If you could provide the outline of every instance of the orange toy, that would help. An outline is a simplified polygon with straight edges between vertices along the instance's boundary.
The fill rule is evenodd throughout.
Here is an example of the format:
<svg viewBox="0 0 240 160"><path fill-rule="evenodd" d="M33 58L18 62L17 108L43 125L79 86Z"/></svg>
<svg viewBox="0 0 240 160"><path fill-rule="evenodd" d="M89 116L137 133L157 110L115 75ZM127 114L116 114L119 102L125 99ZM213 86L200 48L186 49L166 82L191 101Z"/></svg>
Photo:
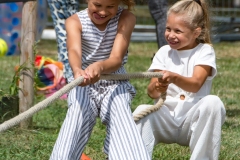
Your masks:
<svg viewBox="0 0 240 160"><path fill-rule="evenodd" d="M87 155L83 153L80 159L81 160L91 160Z"/></svg>

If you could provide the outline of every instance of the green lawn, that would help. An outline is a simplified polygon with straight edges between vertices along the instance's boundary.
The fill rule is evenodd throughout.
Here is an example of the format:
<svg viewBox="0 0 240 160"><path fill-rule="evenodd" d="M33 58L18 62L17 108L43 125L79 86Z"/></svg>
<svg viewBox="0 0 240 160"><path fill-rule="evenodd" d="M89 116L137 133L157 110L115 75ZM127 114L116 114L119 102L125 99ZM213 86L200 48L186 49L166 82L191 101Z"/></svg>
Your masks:
<svg viewBox="0 0 240 160"><path fill-rule="evenodd" d="M240 77L239 73L240 69L240 42L221 42L214 45L217 57L217 62L218 74L213 83L212 94L218 95L223 101L226 107L227 113L227 118L222 129L222 142L219 160L236 160L240 159L240 115L240 99L239 101L240 93L240 83L239 81ZM4 132L0 133L0 160L48 160L61 125L65 116L67 102L64 100L57 100L43 110L37 113L33 117L33 127L27 130L23 130L16 127L10 129ZM152 42L150 43L131 43L129 49L129 60L126 66L128 72L141 72L147 70L151 62L151 57L157 50L157 44ZM155 160L178 160L189 159L190 155L189 147L183 147L176 144L172 144L168 145L164 144L160 144L155 147L153 158ZM102 160L106 157L102 152L103 143L105 135L105 126L100 123L99 118L90 139L84 152L94 160ZM14 66L18 65L19 61L17 56L13 57L0 57L0 76L1 80L0 88L6 91L11 82L11 78L14 72ZM131 81L137 90L137 94L132 104L132 111L139 105L145 103L152 103L152 101L146 94L146 89L149 79L136 79ZM57 59L56 42L54 41L45 40L39 43L38 48L39 54L51 57ZM35 97L35 104L44 99L44 97Z"/></svg>

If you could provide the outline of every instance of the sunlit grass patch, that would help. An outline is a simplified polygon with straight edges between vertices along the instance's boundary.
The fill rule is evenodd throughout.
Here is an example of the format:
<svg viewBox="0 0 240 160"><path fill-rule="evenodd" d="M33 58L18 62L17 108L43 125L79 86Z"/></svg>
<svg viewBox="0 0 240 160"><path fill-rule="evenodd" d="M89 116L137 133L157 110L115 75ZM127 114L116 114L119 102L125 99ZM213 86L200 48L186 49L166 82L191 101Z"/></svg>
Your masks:
<svg viewBox="0 0 240 160"><path fill-rule="evenodd" d="M226 121L223 126L222 131L222 142L219 160L236 160L240 159L240 105L239 96L240 98L240 73L239 75L240 67L240 42L222 42L214 45L214 48L216 52L217 60L217 66L218 74L214 79L211 93L219 96L225 105L227 113ZM33 126L28 130L22 130L17 127L8 130L0 134L0 160L17 160L21 159L42 160L49 159L52 149L58 135L59 130L65 117L67 109L67 104L66 100L57 100L44 109L33 116ZM153 55L157 50L157 43L131 43L129 47L129 58L125 68L129 73L136 72L142 72L146 71L151 63L151 59ZM106 132L105 127L98 118L90 139L84 151L93 160L105 160L105 155L102 150ZM158 144L154 149L153 160L187 160L190 156L190 151L189 147L185 147L174 144ZM10 85L14 70L14 66L19 64L19 61L17 57L0 57L1 68L0 75L1 76L0 87L5 88ZM152 104L152 100L146 95L146 88L149 82L149 79L135 79L131 81L137 92L136 96L133 100L132 105L132 111L140 104ZM39 43L38 50L41 51L41 55L50 56L56 60L57 60L56 42L46 40ZM42 101L45 97L36 97L35 103Z"/></svg>

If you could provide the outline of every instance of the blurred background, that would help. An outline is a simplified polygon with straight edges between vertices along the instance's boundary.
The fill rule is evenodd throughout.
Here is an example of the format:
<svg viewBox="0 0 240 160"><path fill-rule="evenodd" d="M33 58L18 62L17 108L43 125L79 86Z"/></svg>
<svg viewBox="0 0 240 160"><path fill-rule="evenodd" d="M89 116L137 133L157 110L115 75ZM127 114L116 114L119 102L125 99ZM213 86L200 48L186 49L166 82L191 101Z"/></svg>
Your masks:
<svg viewBox="0 0 240 160"><path fill-rule="evenodd" d="M212 38L214 42L227 41L236 41L240 40L240 0L210 0L211 7L212 29ZM21 28L22 6L22 2L3 3L0 0L0 23L0 32L0 38L6 42L8 46L8 51L5 55L10 55L19 54L19 49L18 45L21 37ZM137 18L137 23L133 34L132 41L156 41L155 23L149 12L148 4L148 0L136 0L136 5L133 11ZM37 17L37 40L42 39L55 39L56 36L53 30L53 25L48 4L46 0L38 0ZM83 9L87 7L86 0L80 0L80 9ZM173 4L177 0L169 0L168 2L169 6Z"/></svg>

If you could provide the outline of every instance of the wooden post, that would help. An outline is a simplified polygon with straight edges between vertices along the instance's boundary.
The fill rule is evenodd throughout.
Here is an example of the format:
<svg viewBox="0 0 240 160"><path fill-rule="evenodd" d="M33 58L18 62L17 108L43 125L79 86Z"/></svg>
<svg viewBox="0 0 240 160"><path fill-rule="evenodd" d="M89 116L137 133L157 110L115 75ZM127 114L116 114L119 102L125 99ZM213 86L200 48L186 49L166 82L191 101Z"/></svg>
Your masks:
<svg viewBox="0 0 240 160"><path fill-rule="evenodd" d="M31 69L24 72L22 72L21 77L20 75L21 80L19 83L20 90L19 91L19 113L21 113L27 110L32 106L33 106L34 98L34 90L33 86L34 82L34 70L32 64L35 60L33 51L33 47L35 42L36 36L36 29L37 1L30 1L23 3L22 14L21 38L21 40L20 47L21 45L20 65L24 63L28 63L25 65ZM20 127L23 128L27 128L31 125L32 121L32 118L30 118L25 121L20 122Z"/></svg>

